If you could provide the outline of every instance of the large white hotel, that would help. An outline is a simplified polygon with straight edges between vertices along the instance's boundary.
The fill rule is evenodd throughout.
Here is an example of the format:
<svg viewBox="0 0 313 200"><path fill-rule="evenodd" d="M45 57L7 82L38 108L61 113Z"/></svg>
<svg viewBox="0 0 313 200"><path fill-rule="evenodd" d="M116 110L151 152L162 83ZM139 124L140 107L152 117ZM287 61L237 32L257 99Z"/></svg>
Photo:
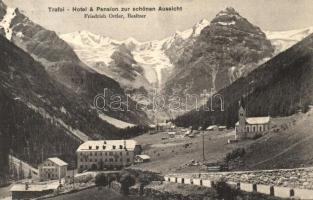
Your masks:
<svg viewBox="0 0 313 200"><path fill-rule="evenodd" d="M92 141L87 141L79 146L77 150L77 168L79 172L87 170L93 170L114 169L118 169L133 164L135 156L141 153L141 146L137 144L136 140L90 140Z"/></svg>

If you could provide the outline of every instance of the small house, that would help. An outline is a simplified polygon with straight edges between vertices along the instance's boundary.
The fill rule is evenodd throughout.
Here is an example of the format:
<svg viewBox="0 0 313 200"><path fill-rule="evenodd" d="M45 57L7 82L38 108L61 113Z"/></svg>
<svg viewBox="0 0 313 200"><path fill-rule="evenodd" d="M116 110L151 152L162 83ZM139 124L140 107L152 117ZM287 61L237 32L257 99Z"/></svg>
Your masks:
<svg viewBox="0 0 313 200"><path fill-rule="evenodd" d="M67 172L67 168L68 164L62 160L56 157L52 157L54 158L49 158L39 165L39 176L40 180L57 180L66 177Z"/></svg>
<svg viewBox="0 0 313 200"><path fill-rule="evenodd" d="M135 163L142 163L149 162L151 160L150 156L146 155L136 155L134 161L135 159Z"/></svg>
<svg viewBox="0 0 313 200"><path fill-rule="evenodd" d="M216 125L212 125L208 127L207 128L206 130L210 131L214 131L218 129L218 126Z"/></svg>
<svg viewBox="0 0 313 200"><path fill-rule="evenodd" d="M168 132L168 134L170 138L174 138L176 136L176 132Z"/></svg>

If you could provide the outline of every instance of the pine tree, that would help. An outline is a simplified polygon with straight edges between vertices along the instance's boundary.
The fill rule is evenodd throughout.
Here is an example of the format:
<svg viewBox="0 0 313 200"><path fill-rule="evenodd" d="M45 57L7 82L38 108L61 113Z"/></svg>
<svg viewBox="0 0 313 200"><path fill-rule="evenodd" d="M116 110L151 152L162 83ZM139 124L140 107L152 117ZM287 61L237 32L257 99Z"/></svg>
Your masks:
<svg viewBox="0 0 313 200"><path fill-rule="evenodd" d="M32 173L30 169L29 170L28 177L26 178L31 179L32 177Z"/></svg>
<svg viewBox="0 0 313 200"><path fill-rule="evenodd" d="M21 180L25 178L25 177L23 169L23 165L21 161L20 161L19 165L19 169L18 173L19 177L18 176L19 180Z"/></svg>

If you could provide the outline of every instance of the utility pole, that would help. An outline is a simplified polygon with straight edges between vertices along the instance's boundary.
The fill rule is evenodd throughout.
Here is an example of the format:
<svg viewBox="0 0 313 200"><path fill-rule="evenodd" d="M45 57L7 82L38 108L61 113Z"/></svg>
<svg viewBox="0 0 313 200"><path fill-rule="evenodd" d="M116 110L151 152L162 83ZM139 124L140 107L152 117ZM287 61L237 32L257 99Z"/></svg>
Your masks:
<svg viewBox="0 0 313 200"><path fill-rule="evenodd" d="M202 127L198 127L200 128L198 130L202 132L202 152L203 164L205 160L205 155L204 142L204 130L203 132Z"/></svg>
<svg viewBox="0 0 313 200"><path fill-rule="evenodd" d="M202 135L203 149L203 164L205 160L204 144L204 132L202 130Z"/></svg>
<svg viewBox="0 0 313 200"><path fill-rule="evenodd" d="M75 189L75 172L74 174L75 170L76 163L74 159L73 161L71 161L72 175L73 185L73 189Z"/></svg>

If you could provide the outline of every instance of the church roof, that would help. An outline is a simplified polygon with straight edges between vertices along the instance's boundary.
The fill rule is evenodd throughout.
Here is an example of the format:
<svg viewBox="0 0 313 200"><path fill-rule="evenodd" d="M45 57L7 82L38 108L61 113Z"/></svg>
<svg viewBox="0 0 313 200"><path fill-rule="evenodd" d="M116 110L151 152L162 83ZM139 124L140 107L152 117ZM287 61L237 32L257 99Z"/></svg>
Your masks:
<svg viewBox="0 0 313 200"><path fill-rule="evenodd" d="M266 124L270 122L270 117L268 116L264 117L252 117L246 118L246 123L251 124ZM239 125L239 122L237 122L236 125Z"/></svg>

